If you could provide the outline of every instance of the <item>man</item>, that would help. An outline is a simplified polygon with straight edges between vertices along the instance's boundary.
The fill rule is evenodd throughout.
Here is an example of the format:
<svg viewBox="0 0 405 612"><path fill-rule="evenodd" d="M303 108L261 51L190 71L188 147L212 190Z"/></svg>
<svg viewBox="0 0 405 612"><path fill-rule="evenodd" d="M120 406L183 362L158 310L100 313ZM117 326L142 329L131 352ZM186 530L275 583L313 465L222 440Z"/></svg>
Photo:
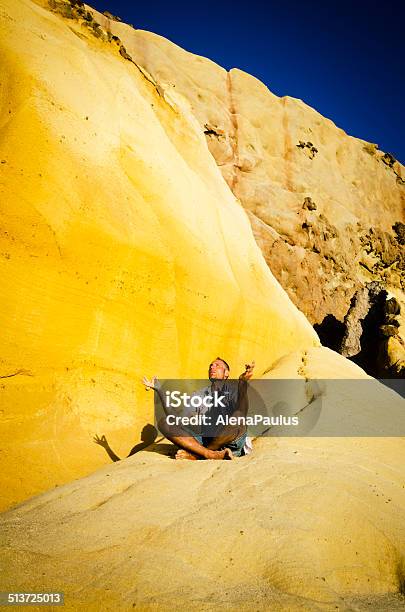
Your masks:
<svg viewBox="0 0 405 612"><path fill-rule="evenodd" d="M241 456L246 448L251 448L246 433L246 427L242 425L225 425L218 431L216 436L208 438L195 434L180 426L170 427L165 419L160 419L159 428L163 435L179 447L175 457L177 459L195 460L200 459L211 459L218 460L231 459L235 456ZM244 372L240 375L238 383L231 385L227 381L231 369L224 359L218 357L209 365L208 376L211 384L192 395L207 396L217 392L225 397L226 407L233 416L246 416L247 408L247 381L252 377L255 363L246 364ZM163 407L165 406L164 399L160 391L160 387L155 376L149 381L145 376L142 381L147 390L154 389L159 395ZM194 414L201 414L211 409L202 407L194 411Z"/></svg>

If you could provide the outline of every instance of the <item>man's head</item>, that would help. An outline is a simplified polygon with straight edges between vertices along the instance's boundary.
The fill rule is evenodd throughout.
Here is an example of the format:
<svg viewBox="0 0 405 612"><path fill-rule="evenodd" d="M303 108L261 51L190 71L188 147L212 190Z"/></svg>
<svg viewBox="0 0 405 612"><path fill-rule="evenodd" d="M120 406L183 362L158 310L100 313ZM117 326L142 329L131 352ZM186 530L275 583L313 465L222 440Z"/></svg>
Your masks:
<svg viewBox="0 0 405 612"><path fill-rule="evenodd" d="M223 380L229 377L230 368L227 362L218 356L214 361L210 364L208 374L210 381L217 380Z"/></svg>

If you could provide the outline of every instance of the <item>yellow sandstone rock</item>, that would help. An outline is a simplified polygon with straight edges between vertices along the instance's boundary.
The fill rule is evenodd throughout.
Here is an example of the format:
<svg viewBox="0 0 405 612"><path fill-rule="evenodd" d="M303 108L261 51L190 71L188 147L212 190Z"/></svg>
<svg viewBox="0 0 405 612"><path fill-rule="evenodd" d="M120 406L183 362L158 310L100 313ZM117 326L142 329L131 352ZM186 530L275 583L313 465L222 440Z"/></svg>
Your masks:
<svg viewBox="0 0 405 612"><path fill-rule="evenodd" d="M236 376L248 359L255 359L259 372L288 352L320 344L315 332L271 274L254 240L247 216L222 177L187 102L180 96L168 102L144 71L121 55L118 46L95 37L82 19L68 19L51 10L47 2L3 0L1 12L0 94L1 184L1 302L2 324L1 361L2 463L5 480L3 506L90 472L105 462L102 451L91 442L95 433L111 434L113 445L121 456L129 452L145 424L152 420L152 402L140 382L141 375L158 373L162 377L205 377L207 364L220 353L229 360Z"/></svg>

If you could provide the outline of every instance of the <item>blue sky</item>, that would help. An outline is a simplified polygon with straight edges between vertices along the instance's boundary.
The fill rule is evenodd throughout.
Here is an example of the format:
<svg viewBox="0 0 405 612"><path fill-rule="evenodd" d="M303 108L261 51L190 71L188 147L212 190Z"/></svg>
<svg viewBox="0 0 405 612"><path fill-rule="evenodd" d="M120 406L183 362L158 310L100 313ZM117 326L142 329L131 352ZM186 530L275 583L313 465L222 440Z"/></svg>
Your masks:
<svg viewBox="0 0 405 612"><path fill-rule="evenodd" d="M373 0L309 1L251 1L209 0L203 2L176 2L172 0L159 0L135 2L131 0L88 0L89 4L101 11L108 10L137 28L152 31L164 36L189 51L209 58L227 69L237 67L257 77L279 96L288 95L299 98L333 121L350 134L378 144L382 150L390 152L405 164L404 95L405 36L404 32L405 2L385 0L377 2Z"/></svg>

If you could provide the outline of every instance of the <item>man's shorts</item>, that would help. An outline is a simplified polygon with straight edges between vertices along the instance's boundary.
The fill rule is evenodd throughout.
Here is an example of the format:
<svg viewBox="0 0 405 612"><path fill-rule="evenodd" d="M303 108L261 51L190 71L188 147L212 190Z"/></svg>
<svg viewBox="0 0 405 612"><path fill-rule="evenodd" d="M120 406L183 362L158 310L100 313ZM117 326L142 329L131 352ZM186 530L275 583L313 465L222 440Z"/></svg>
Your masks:
<svg viewBox="0 0 405 612"><path fill-rule="evenodd" d="M244 455L243 449L246 441L247 434L246 432L233 441L228 443L224 445L224 448L227 448L231 449L232 453L235 457L239 457ZM196 434L190 432L190 435L196 439L199 443L206 447L211 442L212 438L208 437L204 437L200 435Z"/></svg>

